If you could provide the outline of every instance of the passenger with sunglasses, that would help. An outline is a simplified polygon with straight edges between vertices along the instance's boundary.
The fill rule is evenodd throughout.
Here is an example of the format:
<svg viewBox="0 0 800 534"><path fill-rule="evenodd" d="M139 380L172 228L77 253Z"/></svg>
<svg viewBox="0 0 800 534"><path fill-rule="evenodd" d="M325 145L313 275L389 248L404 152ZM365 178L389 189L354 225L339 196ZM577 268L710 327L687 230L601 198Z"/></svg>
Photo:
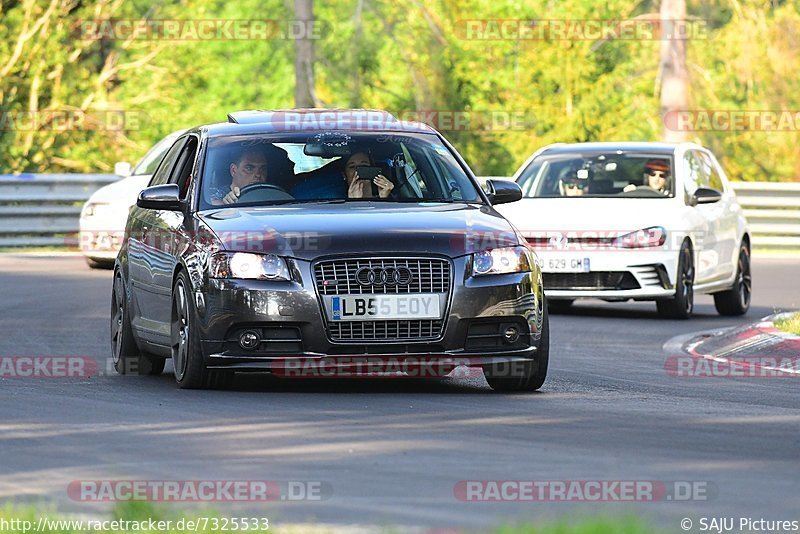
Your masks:
<svg viewBox="0 0 800 534"><path fill-rule="evenodd" d="M562 170L559 179L558 186L561 196L568 197L578 197L583 196L588 193L588 172L584 170L585 176L579 176L579 169L569 167L566 169Z"/></svg>

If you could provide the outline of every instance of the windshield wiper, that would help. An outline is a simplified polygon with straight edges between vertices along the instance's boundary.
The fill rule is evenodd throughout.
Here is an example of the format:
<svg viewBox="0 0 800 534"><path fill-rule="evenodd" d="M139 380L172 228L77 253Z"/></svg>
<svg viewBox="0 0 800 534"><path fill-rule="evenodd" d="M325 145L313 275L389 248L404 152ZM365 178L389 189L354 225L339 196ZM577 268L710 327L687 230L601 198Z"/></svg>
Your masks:
<svg viewBox="0 0 800 534"><path fill-rule="evenodd" d="M294 199L290 200L284 200L271 202L268 204L259 204L259 206L285 205L288 204L304 204L308 203L331 204L337 204L346 202L347 199Z"/></svg>

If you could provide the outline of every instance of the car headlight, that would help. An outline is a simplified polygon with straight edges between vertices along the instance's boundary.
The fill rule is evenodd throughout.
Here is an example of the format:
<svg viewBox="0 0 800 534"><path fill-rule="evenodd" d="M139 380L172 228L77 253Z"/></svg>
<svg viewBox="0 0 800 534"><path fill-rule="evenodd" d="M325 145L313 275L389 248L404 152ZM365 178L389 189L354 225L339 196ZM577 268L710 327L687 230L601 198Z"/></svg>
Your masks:
<svg viewBox="0 0 800 534"><path fill-rule="evenodd" d="M614 241L614 245L621 248L640 248L657 247L663 245L666 240L667 234L666 229L660 226L655 226L618 236Z"/></svg>
<svg viewBox="0 0 800 534"><path fill-rule="evenodd" d="M81 217L90 217L94 215L95 213L96 205L95 203L87 202L84 206L82 210Z"/></svg>
<svg viewBox="0 0 800 534"><path fill-rule="evenodd" d="M212 255L210 263L210 278L227 278L284 281L292 280L286 261L281 257L274 254L262 254L235 252L233 253L223 252Z"/></svg>
<svg viewBox="0 0 800 534"><path fill-rule="evenodd" d="M478 276L484 275L514 273L519 272L530 272L534 263L531 258L530 252L524 247L515 247L499 248L480 252L473 254L473 275Z"/></svg>

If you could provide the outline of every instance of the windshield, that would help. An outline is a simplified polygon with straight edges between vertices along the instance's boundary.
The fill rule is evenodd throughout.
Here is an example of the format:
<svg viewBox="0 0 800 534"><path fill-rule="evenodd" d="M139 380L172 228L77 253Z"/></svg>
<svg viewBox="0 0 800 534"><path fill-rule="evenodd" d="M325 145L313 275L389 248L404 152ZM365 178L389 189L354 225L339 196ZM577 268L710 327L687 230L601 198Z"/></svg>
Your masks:
<svg viewBox="0 0 800 534"><path fill-rule="evenodd" d="M180 133L175 133L166 137L153 146L138 163L131 173L132 176L147 175L152 175L162 160L166 152L177 138Z"/></svg>
<svg viewBox="0 0 800 534"><path fill-rule="evenodd" d="M668 198L674 196L674 186L673 163L671 155L659 154L625 153L620 151L605 153L564 153L538 156L525 170L517 181L522 189L524 197L532 198L575 197Z"/></svg>
<svg viewBox="0 0 800 534"><path fill-rule="evenodd" d="M447 147L435 135L421 134L394 136L371 133L322 132L315 134L280 134L213 137L208 144L201 189L201 209L224 205L269 205L304 202L372 200L390 202L481 202L478 191Z"/></svg>

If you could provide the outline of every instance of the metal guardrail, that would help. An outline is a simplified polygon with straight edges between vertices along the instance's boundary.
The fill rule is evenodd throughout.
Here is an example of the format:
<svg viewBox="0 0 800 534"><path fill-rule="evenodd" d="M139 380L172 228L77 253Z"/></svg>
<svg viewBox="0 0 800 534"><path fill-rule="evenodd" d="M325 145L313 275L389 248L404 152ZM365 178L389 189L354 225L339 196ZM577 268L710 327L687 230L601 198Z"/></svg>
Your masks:
<svg viewBox="0 0 800 534"><path fill-rule="evenodd" d="M120 179L115 175L93 174L24 174L20 175L0 175L0 247L65 246L75 242L81 208L92 193L101 187ZM800 183L733 182L732 184L751 226L754 247L787 250L800 250ZM498 179L510 179L506 177L490 177ZM480 177L481 182L489 177Z"/></svg>
<svg viewBox="0 0 800 534"><path fill-rule="evenodd" d="M753 245L762 248L800 251L800 183L732 182L733 188L748 220L753 238Z"/></svg>
<svg viewBox="0 0 800 534"><path fill-rule="evenodd" d="M78 231L80 212L84 203L95 190L119 179L117 175L87 174L22 174L20 175L0 175L0 247L18 247L45 246L60 247L76 242L75 235Z"/></svg>
<svg viewBox="0 0 800 534"><path fill-rule="evenodd" d="M763 249L794 250L800 251L800 183L746 182L730 182L749 222L754 247ZM510 180L509 176L477 177L482 184L487 179Z"/></svg>

